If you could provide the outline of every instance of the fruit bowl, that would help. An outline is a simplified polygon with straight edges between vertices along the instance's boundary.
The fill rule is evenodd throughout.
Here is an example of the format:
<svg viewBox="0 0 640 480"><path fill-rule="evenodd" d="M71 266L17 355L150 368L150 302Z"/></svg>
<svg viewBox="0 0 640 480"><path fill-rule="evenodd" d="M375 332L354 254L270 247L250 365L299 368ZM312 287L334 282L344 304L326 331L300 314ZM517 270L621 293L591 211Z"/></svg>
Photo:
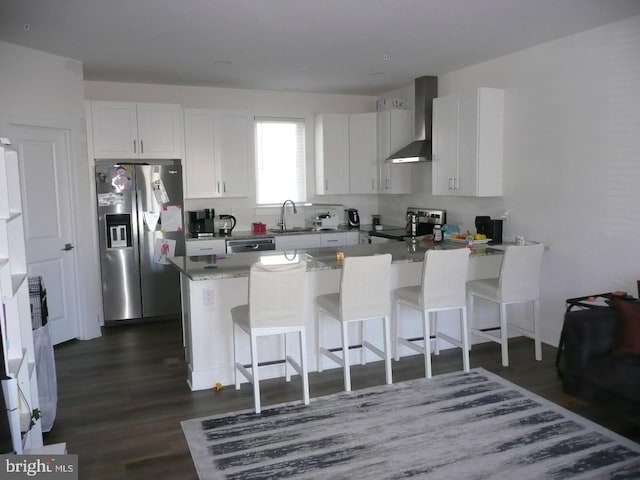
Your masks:
<svg viewBox="0 0 640 480"><path fill-rule="evenodd" d="M493 240L489 238L484 238L486 239L473 240L472 244L475 245L483 245L488 243ZM465 238L448 237L448 240L455 243L459 243L466 244L467 242L466 238Z"/></svg>

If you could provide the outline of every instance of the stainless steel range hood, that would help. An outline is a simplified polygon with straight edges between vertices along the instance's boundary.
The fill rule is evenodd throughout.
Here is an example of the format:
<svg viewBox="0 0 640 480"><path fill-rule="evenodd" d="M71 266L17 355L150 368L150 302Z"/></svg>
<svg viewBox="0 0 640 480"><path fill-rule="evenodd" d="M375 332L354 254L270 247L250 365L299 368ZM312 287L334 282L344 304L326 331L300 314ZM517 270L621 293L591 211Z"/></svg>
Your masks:
<svg viewBox="0 0 640 480"><path fill-rule="evenodd" d="M414 80L415 92L415 138L411 143L394 153L385 160L386 163L414 163L431 161L432 157L431 145L432 131L432 100L437 97L437 77L433 76L423 76Z"/></svg>

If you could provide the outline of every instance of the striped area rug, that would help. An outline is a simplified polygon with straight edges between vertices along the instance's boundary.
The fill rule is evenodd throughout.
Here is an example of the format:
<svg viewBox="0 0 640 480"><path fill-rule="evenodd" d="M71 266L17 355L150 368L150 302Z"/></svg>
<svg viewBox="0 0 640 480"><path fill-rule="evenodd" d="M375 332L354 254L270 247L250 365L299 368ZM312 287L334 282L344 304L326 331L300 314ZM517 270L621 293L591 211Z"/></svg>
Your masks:
<svg viewBox="0 0 640 480"><path fill-rule="evenodd" d="M297 403L281 405L258 414L248 411L184 421L182 426L200 479L274 479L283 478L368 480L418 478L439 479L640 479L640 446L482 369L476 369L468 373L456 373L343 393L313 399L307 408Z"/></svg>

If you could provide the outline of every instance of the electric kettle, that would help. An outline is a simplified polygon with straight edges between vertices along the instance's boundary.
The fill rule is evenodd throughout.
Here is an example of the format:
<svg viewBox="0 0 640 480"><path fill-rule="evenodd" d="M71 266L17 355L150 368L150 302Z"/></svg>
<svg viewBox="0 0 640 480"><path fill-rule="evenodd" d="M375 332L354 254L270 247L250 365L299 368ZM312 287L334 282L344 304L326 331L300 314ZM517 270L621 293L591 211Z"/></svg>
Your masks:
<svg viewBox="0 0 640 480"><path fill-rule="evenodd" d="M221 214L219 217L219 235L230 235L232 231L236 224L236 219L233 215L225 214Z"/></svg>
<svg viewBox="0 0 640 480"><path fill-rule="evenodd" d="M360 226L360 220L358 210L354 208L350 208L347 210L347 214L349 227L355 228Z"/></svg>

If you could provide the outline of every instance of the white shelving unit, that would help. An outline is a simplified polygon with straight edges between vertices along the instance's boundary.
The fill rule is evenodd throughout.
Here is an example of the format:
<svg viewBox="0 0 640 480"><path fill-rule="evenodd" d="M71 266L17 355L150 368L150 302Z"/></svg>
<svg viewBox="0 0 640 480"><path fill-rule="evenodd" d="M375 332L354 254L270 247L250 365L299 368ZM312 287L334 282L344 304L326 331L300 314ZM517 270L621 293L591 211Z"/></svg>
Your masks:
<svg viewBox="0 0 640 480"><path fill-rule="evenodd" d="M35 355L31 319L23 221L21 206L20 179L17 153L4 145L0 145L0 297L2 304L0 311L0 325L4 348L3 359L8 376L16 380L18 389L10 394L18 398L7 398L7 404L18 407L9 415L13 430L19 424L21 444L13 446L18 453L43 446L41 423L38 419L31 427L32 410L39 409L38 386L35 364Z"/></svg>

